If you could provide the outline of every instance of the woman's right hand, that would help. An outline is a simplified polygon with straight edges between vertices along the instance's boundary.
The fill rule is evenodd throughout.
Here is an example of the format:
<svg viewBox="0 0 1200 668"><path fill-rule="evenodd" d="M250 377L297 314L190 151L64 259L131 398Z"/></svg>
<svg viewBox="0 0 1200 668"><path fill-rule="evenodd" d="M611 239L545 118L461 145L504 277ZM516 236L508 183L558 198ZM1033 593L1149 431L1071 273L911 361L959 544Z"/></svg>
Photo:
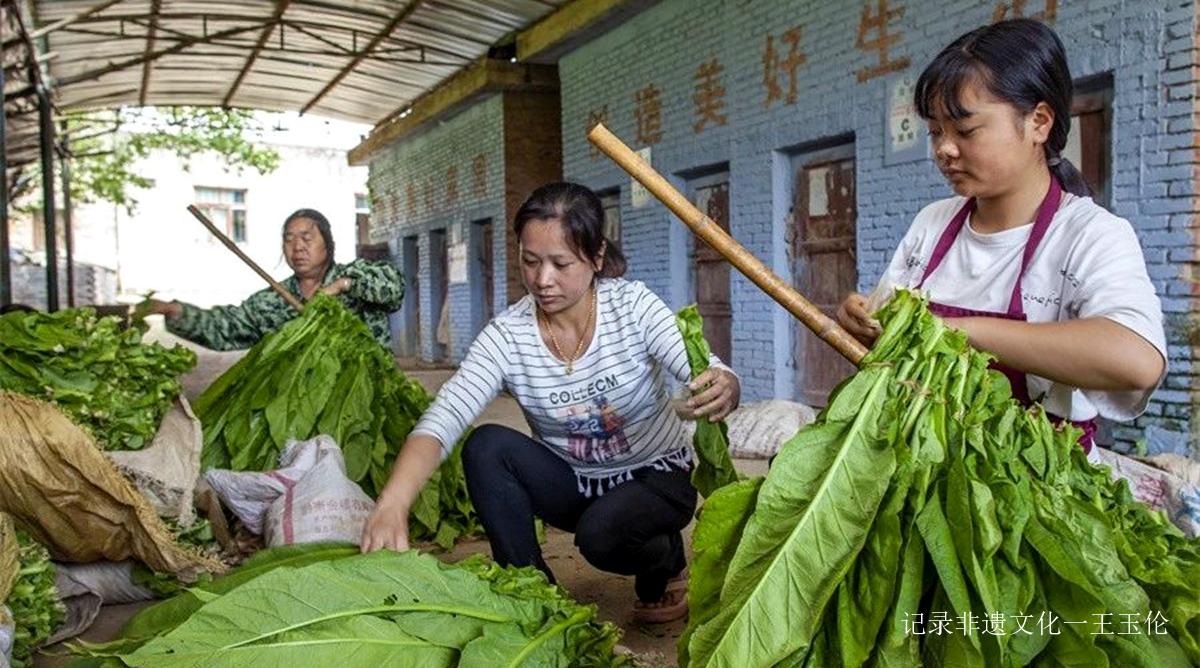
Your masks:
<svg viewBox="0 0 1200 668"><path fill-rule="evenodd" d="M143 315L154 314L160 314L170 318L178 318L182 313L182 305L177 302L167 302L155 299L149 299L138 305L138 309Z"/></svg>
<svg viewBox="0 0 1200 668"><path fill-rule="evenodd" d="M866 345L871 345L881 333L882 329L877 321L869 313L866 299L862 294L852 293L840 305L835 316L838 323L857 339Z"/></svg>
<svg viewBox="0 0 1200 668"><path fill-rule="evenodd" d="M437 438L424 434L410 434L401 448L389 480L379 495L376 506L365 523L360 541L360 548L363 553L386 549L401 551L409 549L408 521L409 512L424 485L441 462L441 446Z"/></svg>
<svg viewBox="0 0 1200 668"><path fill-rule="evenodd" d="M404 551L409 548L408 533L408 508L399 502L381 496L375 508L365 522L360 543L360 550L364 553L385 549Z"/></svg>

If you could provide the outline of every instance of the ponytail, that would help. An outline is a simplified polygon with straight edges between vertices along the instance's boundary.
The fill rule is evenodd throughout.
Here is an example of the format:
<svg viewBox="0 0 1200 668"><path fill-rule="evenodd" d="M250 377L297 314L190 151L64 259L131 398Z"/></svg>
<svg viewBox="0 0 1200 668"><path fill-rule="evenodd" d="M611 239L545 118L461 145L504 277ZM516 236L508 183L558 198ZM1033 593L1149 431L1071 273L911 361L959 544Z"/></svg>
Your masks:
<svg viewBox="0 0 1200 668"><path fill-rule="evenodd" d="M1047 156L1047 165L1052 176L1058 180L1063 190L1082 197L1089 197L1094 194L1091 188L1087 183L1082 174L1068 159L1057 154ZM1047 149L1048 155L1051 150Z"/></svg>

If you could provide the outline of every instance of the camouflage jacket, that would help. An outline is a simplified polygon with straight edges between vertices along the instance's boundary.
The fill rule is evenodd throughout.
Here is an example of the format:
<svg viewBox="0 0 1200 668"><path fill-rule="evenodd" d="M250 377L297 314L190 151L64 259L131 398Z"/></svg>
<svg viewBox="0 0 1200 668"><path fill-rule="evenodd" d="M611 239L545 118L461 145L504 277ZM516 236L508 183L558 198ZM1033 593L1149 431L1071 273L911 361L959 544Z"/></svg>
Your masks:
<svg viewBox="0 0 1200 668"><path fill-rule="evenodd" d="M239 305L218 306L207 310L183 302L180 317L166 319L167 329L177 335L214 350L230 350L250 348L262 338L296 316L294 309L269 287L253 294ZM399 309L405 290L403 279L394 267L387 264L356 260L349 264L332 266L322 283L323 287L342 277L350 278L351 286L337 297L342 303L364 320L377 340L386 347L390 346L390 332L388 314ZM297 280L294 275L281 282L286 289L303 301Z"/></svg>

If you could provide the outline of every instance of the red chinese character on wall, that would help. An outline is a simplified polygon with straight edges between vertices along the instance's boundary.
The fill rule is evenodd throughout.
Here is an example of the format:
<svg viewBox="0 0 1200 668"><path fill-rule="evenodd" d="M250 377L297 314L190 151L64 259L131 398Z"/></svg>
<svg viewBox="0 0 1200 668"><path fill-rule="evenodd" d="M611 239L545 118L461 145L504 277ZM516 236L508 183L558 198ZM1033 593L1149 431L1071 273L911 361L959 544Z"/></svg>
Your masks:
<svg viewBox="0 0 1200 668"><path fill-rule="evenodd" d="M392 220L397 219L401 216L401 211L398 192L393 191L388 194L387 201L388 203L387 210L384 216L384 220Z"/></svg>
<svg viewBox="0 0 1200 668"><path fill-rule="evenodd" d="M411 181L407 184L406 191L406 195L408 215L410 219L414 219L416 217L418 206L418 197L415 184Z"/></svg>
<svg viewBox="0 0 1200 668"><path fill-rule="evenodd" d="M446 176L446 192L445 196L447 205L452 206L457 203L458 195L458 186L457 165L452 165L447 169Z"/></svg>
<svg viewBox="0 0 1200 668"><path fill-rule="evenodd" d="M899 32L888 32L891 22L903 16L904 7L889 7L889 0L867 0L861 13L856 44L857 48L865 52L876 52L879 64L861 69L857 75L858 82L863 82L888 73L898 71L908 67L910 61L907 57L891 60L889 50L903 39L903 34ZM868 34L873 32L874 36L868 39ZM872 4L876 5L873 13Z"/></svg>
<svg viewBox="0 0 1200 668"><path fill-rule="evenodd" d="M485 154L480 153L473 158L472 163L472 174L473 192L477 197L481 197L486 193L487 185L487 163Z"/></svg>
<svg viewBox="0 0 1200 668"><path fill-rule="evenodd" d="M435 187L432 180L427 180L423 187L426 212L431 212L435 210Z"/></svg>
<svg viewBox="0 0 1200 668"><path fill-rule="evenodd" d="M642 145L651 145L660 141L663 135L662 128L662 105L661 94L658 88L651 84L637 91L635 97L636 139Z"/></svg>
<svg viewBox="0 0 1200 668"><path fill-rule="evenodd" d="M598 109L589 111L585 132L589 131L597 125L600 124L608 125L608 106L605 105ZM589 141L589 153L590 159L594 160L598 158L601 154L597 146Z"/></svg>
<svg viewBox="0 0 1200 668"><path fill-rule="evenodd" d="M1020 18L1025 17L1026 0L1014 0L1010 3L1002 1L997 4L993 17L993 22L998 22L1007 18ZM1057 0L1044 0L1044 6L1042 10L1026 17L1049 23L1055 21L1057 10Z"/></svg>
<svg viewBox="0 0 1200 668"><path fill-rule="evenodd" d="M802 26L796 26L783 33L778 41L787 46L787 56L781 58L776 49L774 35L768 34L763 54L763 84L766 90L766 98L763 106L768 108L777 100L785 100L785 104L794 104L797 100L798 67L806 62L806 55L801 50ZM786 98L780 82L781 76L788 79Z"/></svg>
<svg viewBox="0 0 1200 668"><path fill-rule="evenodd" d="M720 126L727 124L727 117L724 113L726 88L721 84L721 78L724 68L716 57L700 65L695 75L696 84L693 99L697 119L693 126L694 132L698 133L711 124Z"/></svg>

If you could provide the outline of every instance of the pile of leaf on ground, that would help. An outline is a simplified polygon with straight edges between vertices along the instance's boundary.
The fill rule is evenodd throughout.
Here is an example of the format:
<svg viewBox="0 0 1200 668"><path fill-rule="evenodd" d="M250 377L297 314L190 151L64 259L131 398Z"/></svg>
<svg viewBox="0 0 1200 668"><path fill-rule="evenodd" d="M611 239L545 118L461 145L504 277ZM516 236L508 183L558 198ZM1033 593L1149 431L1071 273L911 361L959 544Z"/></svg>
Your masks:
<svg viewBox="0 0 1200 668"><path fill-rule="evenodd" d="M33 652L48 639L65 620L65 610L55 587L55 570L46 549L31 538L24 531L16 530L16 542L19 547L17 572L6 598L0 602L7 607L12 616L15 628L12 651L12 668L20 668L30 665ZM5 530L11 529L11 524L5 523Z"/></svg>
<svg viewBox="0 0 1200 668"><path fill-rule="evenodd" d="M288 439L307 439L323 433L331 436L343 449L348 475L374 499L386 482L399 448L433 398L418 383L400 373L391 354L377 343L364 323L333 298L318 294L297 318L267 336L219 378L198 398L194 409L204 428L203 467L239 470L268 470L274 468ZM410 529L416 540L432 540L449 547L459 535L479 533L479 526L469 500L458 448L423 489L412 510Z"/></svg>
<svg viewBox="0 0 1200 668"><path fill-rule="evenodd" d="M122 638L104 645L78 645L76 651L87 656L72 666L219 666L225 668L272 665L357 667L394 666L432 667L571 666L598 667L627 665L627 660L612 653L619 634L613 625L594 622L595 608L576 604L535 569L502 568L477 556L451 566L416 552L359 554L353 545L312 544L267 550L226 576L138 613L123 631Z"/></svg>
<svg viewBox="0 0 1200 668"><path fill-rule="evenodd" d="M53 402L78 424L90 430L101 447L108 450L138 450L150 443L171 403L180 393L179 375L194 367L196 357L189 349L141 343L142 332L133 328L123 330L116 317L97 317L92 309L79 307L50 314L35 312L13 312L0 316L0 388Z"/></svg>
<svg viewBox="0 0 1200 668"><path fill-rule="evenodd" d="M761 666L1000 667L1033 665L1125 668L1200 665L1200 542L1188 540L1162 516L1133 501L1126 486L1087 462L1073 429L1056 430L1040 408L1025 410L1016 403L1003 376L986 368L990 357L969 347L962 333L946 328L915 295L902 291L878 315L885 330L858 373L837 388L821 416L784 446L766 478L727 484L707 499L693 536L695 555L689 586L690 624L680 642L680 665L750 668Z"/></svg>

